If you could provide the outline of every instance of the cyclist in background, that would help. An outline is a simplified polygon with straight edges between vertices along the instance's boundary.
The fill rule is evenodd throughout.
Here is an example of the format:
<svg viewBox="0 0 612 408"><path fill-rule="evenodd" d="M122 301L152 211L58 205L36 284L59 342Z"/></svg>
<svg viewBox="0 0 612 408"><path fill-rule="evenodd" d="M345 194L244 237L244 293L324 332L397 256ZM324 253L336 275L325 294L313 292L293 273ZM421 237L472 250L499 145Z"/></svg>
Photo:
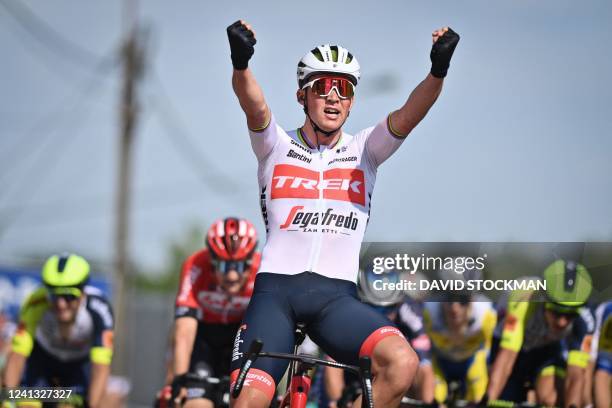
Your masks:
<svg viewBox="0 0 612 408"><path fill-rule="evenodd" d="M596 348L596 360L594 382L594 395L596 408L609 408L612 404L612 382L611 378L612 372L612 300L601 304L596 311L596 330L593 343Z"/></svg>
<svg viewBox="0 0 612 408"><path fill-rule="evenodd" d="M11 347L11 341L14 334L16 330L17 325L11 319L4 311L0 311L0 378L2 378L7 357L10 351Z"/></svg>
<svg viewBox="0 0 612 408"><path fill-rule="evenodd" d="M186 373L193 373L203 377L219 377L228 376L234 336L238 330L253 290L253 284L260 261L260 254L256 252L257 236L255 228L249 220L229 217L215 222L209 228L206 238L206 247L189 256L183 264L176 301L172 358L172 385L164 390L162 398L169 399L171 387L178 396L174 403L179 405L186 398L185 407L213 407L214 400L219 396L214 393L221 391L203 381L203 387L185 389L181 387L181 381Z"/></svg>
<svg viewBox="0 0 612 408"><path fill-rule="evenodd" d="M359 251L369 214L371 197L378 167L396 151L409 133L425 116L439 95L459 36L447 27L432 33L431 72L413 91L404 105L391 113L375 126L359 132L353 137L342 130L354 102L354 92L360 78L360 66L353 54L339 45L322 45L309 52L299 61L297 69L298 89L295 97L306 113L302 127L288 133L277 123L248 64L254 52L255 35L248 24L238 20L227 29L233 67L232 84L246 118L253 150L259 163L258 175L262 213L267 229L267 238L252 300L245 316L245 330L236 337L237 352L232 361L232 376L237 376L243 354L255 338L263 340L264 350L291 353L295 326L298 322L307 323L307 334L327 353L339 362L356 364L360 356L370 356L372 361L374 404L383 407L396 407L412 382L418 365L418 358L398 329L392 326L388 319L358 301L355 284L358 271ZM274 394L274 390L288 363L269 359L259 359L254 363L235 407L267 407Z"/></svg>
<svg viewBox="0 0 612 408"><path fill-rule="evenodd" d="M500 307L499 314L505 316L496 329L494 343L494 358L490 373L490 379L485 399L490 401L499 399L518 402L525 401L527 392L525 382L534 383L537 402L547 406L555 406L560 399L566 407L581 407L583 380L588 363L592 333L589 322L592 318L588 309L583 307L588 300L592 289L592 282L588 270L582 265L573 261L557 260L546 268L543 275L546 285L545 293L529 291L519 291L510 294L507 305ZM554 367L567 366L564 390L559 393L555 386ZM564 361L561 340L566 340L568 351L567 361Z"/></svg>
<svg viewBox="0 0 612 408"><path fill-rule="evenodd" d="M491 349L493 334L497 320L497 315L489 299L473 292L456 290L443 293L437 301L425 302L424 314L425 330L432 342L432 359L435 378L435 398L438 403L444 403L449 397L449 383L454 382L459 384L459 398L472 402L479 402L484 396L488 382L487 360ZM456 273L452 270L440 270L437 277L442 280L481 280L481 272L477 270L468 270L461 274Z"/></svg>
<svg viewBox="0 0 612 408"><path fill-rule="evenodd" d="M90 266L84 258L74 254L52 255L45 263L42 269L42 281L44 285L29 296L21 307L18 328L12 340L12 347L8 359L3 381L5 387L25 386L30 387L70 387L87 402L88 406L94 408L99 407L108 380L113 349L113 329L114 321L111 307L101 291L87 284L90 273ZM31 406L41 406L33 402Z"/></svg>

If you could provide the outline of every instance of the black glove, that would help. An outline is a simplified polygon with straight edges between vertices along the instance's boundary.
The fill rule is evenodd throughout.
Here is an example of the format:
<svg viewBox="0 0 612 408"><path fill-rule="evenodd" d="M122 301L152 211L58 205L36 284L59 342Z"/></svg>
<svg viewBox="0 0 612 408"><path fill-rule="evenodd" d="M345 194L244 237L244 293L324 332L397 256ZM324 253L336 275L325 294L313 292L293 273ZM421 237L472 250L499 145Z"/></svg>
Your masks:
<svg viewBox="0 0 612 408"><path fill-rule="evenodd" d="M174 404L174 401L178 396L181 390L185 385L187 374L181 374L183 375L179 375L175 376L171 384L171 404Z"/></svg>
<svg viewBox="0 0 612 408"><path fill-rule="evenodd" d="M458 34L454 32L450 27L448 31L441 36L433 45L431 50L430 57L432 63L431 74L438 78L444 78L447 74L451 58L460 38Z"/></svg>
<svg viewBox="0 0 612 408"><path fill-rule="evenodd" d="M239 21L237 21L229 26L228 26L227 31L231 52L231 58L233 66L236 70L245 70L248 66L248 62L254 53L254 45L256 44L256 40L252 31L246 28L246 26Z"/></svg>

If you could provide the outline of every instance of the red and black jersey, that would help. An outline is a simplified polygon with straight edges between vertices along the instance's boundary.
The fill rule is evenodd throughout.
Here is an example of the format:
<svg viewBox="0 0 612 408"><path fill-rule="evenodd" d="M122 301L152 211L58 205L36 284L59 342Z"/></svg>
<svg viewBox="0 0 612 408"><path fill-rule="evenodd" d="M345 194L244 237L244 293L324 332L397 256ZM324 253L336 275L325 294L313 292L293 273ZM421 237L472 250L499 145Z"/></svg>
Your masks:
<svg viewBox="0 0 612 408"><path fill-rule="evenodd" d="M181 274L178 293L175 302L175 318L187 316L195 317L203 323L212 324L223 324L240 323L245 312L253 291L255 276L260 264L260 254L256 252L253 256L250 263L248 280L238 295L232 296L225 293L220 286L215 274L208 249L203 249L191 255L183 264Z"/></svg>

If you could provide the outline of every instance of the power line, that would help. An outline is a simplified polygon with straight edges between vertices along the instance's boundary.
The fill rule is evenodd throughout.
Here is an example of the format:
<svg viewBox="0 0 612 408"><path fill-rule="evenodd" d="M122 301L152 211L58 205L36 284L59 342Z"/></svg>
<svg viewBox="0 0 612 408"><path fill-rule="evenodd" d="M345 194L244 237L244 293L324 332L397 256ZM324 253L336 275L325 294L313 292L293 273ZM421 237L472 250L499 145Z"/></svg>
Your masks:
<svg viewBox="0 0 612 408"><path fill-rule="evenodd" d="M0 163L3 163L3 168L0 169L0 186L4 183L6 179L12 179L11 170L30 161L29 158L34 156L37 151L28 147L34 142L33 136L38 135L45 131L43 139L37 141L39 146L43 145L49 142L54 133L54 129L58 128L66 121L73 120L73 111L88 102L91 94L99 89L96 85L100 81L100 77L93 76L77 88L79 92L74 98L70 95L58 103L57 108L51 111L39 119L23 134L15 138L18 142L11 148L6 149L4 155L0 156ZM103 60L96 68L96 71L107 76L116 65L108 65L106 60ZM74 104L70 104L71 100L75 100ZM71 105L70 109L65 107Z"/></svg>
<svg viewBox="0 0 612 408"><path fill-rule="evenodd" d="M197 147L192 141L187 130L182 124L175 108L159 77L154 75L161 97L153 96L150 100L156 113L160 123L165 131L167 137L175 151L179 154L192 169L199 179L216 192L227 194L235 194L239 192L238 185L219 168L214 166L214 162Z"/></svg>
<svg viewBox="0 0 612 408"><path fill-rule="evenodd" d="M103 201L108 198L108 194L97 194L68 200L64 199L35 205L26 205L23 210L29 213L36 213L19 223L20 229L29 229L42 227L55 226L69 222L82 223L112 216L113 208L109 203ZM145 211L160 210L192 203L202 202L205 198L200 193L193 190L193 182L184 182L180 184L176 182L171 182L167 184L158 184L135 191L133 195L141 197L139 201L144 202L131 209L138 212ZM4 209L2 214L10 214L23 206L11 206Z"/></svg>
<svg viewBox="0 0 612 408"><path fill-rule="evenodd" d="M14 183L18 188L17 193L18 196L23 196L27 194L32 195L36 190L52 172L55 167L61 162L61 157L65 154L68 149L63 147L68 146L78 133L79 124L83 124L89 111L87 108L91 105L77 102L72 113L68 118L67 124L69 128L67 140L63 140L62 143L51 143L51 137L46 137L46 144L39 151L39 156L52 157L54 160L38 160L26 175ZM24 212L26 208L25 205L17 208L6 216L3 224L0 224L0 241L6 232L19 218ZM84 108L86 111L79 115L77 113L80 108ZM28 183L28 180L36 180L36 183ZM20 201L26 201L22 197ZM51 131L50 135L54 134Z"/></svg>
<svg viewBox="0 0 612 408"><path fill-rule="evenodd" d="M82 68L89 70L94 66L98 64L100 57L72 41L67 39L49 24L30 10L25 4L19 2L8 0L0 0L0 3L8 12L32 37L63 58Z"/></svg>
<svg viewBox="0 0 612 408"><path fill-rule="evenodd" d="M27 35L27 39L24 39L22 33L24 29L14 18L7 24L3 25L3 27L8 27L15 35L18 41L29 54L35 58L37 62L40 62L39 66L64 81L69 82L73 81L74 77L72 73L67 71L62 67L56 64L57 60L52 52L38 41Z"/></svg>

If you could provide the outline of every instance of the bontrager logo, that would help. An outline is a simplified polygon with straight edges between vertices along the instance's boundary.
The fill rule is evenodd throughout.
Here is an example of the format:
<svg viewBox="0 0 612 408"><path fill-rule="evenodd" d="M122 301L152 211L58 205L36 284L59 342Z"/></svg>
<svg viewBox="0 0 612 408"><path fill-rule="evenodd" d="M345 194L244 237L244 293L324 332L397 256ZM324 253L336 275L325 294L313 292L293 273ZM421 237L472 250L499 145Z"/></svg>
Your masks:
<svg viewBox="0 0 612 408"><path fill-rule="evenodd" d="M337 229L341 229L355 231L358 225L357 213L352 211L347 215L336 214L330 207L324 212L320 212L300 211L305 207L301 206L295 206L291 208L288 216L285 221L279 228L291 231L301 230L305 232L317 232L319 227L321 227L321 232L334 233L339 232L345 234L347 232L342 232Z"/></svg>
<svg viewBox="0 0 612 408"><path fill-rule="evenodd" d="M349 157L344 157L336 158L328 162L328 165L330 165L337 162L356 162L357 160L357 156L347 156Z"/></svg>
<svg viewBox="0 0 612 408"><path fill-rule="evenodd" d="M321 198L351 202L356 204L365 205L365 183L364 172L359 169L331 169L324 171L321 178L319 172L293 165L285 164L280 164L275 166L272 178L271 199L288 198L316 199Z"/></svg>

